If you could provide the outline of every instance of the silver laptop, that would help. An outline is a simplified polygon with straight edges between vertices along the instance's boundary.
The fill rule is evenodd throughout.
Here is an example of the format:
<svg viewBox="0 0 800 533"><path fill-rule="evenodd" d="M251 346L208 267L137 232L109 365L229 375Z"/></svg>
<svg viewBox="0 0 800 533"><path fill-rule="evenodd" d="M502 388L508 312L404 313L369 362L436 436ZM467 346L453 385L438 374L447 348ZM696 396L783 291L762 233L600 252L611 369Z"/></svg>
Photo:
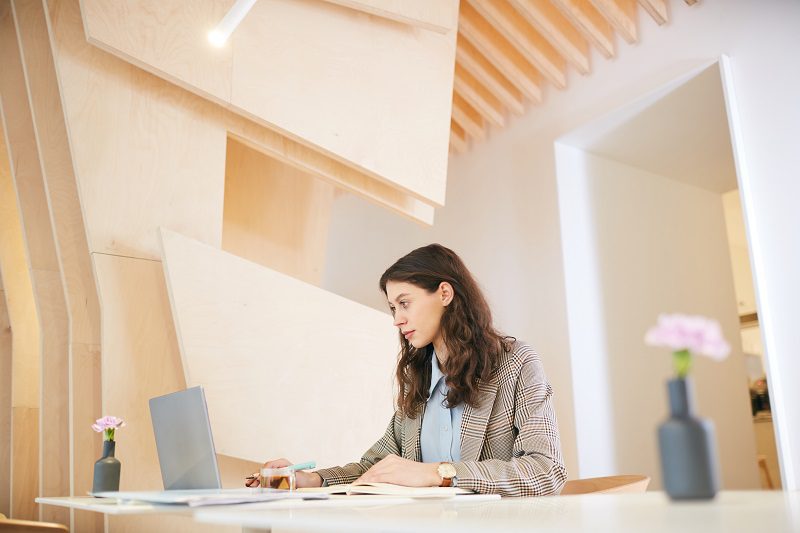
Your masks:
<svg viewBox="0 0 800 533"><path fill-rule="evenodd" d="M220 477L204 392L200 385L186 390L153 398L149 402L160 467L165 491L107 492L93 493L94 496L166 504L191 504L215 496L215 500L228 498L239 501L248 501L253 498L254 490L245 488L222 490Z"/></svg>
<svg viewBox="0 0 800 533"><path fill-rule="evenodd" d="M151 417L163 483L165 490L221 489L222 487L204 392L200 385L186 390L154 398L149 401Z"/></svg>

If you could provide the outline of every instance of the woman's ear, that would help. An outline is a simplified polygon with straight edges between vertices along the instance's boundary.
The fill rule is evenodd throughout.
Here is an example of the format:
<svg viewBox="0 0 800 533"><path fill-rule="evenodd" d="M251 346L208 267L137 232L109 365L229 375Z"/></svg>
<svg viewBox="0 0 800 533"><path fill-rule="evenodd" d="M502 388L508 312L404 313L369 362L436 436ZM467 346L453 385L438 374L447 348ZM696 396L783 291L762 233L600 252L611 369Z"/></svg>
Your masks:
<svg viewBox="0 0 800 533"><path fill-rule="evenodd" d="M441 282L439 286L439 291L441 298L442 303L445 307L451 303L454 296L454 291L452 285L448 282Z"/></svg>

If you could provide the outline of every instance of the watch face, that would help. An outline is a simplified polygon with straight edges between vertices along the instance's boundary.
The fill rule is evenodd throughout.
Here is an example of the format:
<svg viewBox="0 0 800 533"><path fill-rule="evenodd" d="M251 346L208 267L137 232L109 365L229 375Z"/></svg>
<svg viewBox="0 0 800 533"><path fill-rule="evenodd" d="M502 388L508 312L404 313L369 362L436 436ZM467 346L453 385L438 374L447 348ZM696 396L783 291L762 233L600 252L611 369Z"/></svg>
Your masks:
<svg viewBox="0 0 800 533"><path fill-rule="evenodd" d="M456 473L455 467L449 463L443 463L438 466L438 472L441 477L446 478L451 478L455 477Z"/></svg>

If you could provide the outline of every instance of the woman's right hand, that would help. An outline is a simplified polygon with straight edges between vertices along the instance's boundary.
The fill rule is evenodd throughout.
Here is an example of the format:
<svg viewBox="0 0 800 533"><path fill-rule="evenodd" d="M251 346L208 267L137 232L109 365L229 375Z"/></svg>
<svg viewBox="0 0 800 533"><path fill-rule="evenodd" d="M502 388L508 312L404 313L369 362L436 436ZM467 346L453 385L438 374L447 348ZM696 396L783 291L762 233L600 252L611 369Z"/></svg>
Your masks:
<svg viewBox="0 0 800 533"><path fill-rule="evenodd" d="M322 487L322 478L316 473L299 470L295 472L296 476L296 488L318 487ZM290 461L284 458L268 461L263 464L263 468L280 468L292 465Z"/></svg>

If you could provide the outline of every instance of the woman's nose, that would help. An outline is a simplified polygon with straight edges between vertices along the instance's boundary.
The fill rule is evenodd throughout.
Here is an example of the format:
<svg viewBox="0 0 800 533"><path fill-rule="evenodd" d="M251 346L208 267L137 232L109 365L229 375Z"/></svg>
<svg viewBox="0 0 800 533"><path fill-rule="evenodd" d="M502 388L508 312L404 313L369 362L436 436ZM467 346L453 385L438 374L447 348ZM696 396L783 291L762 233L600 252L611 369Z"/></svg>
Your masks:
<svg viewBox="0 0 800 533"><path fill-rule="evenodd" d="M405 318L399 313L396 313L394 319L394 326L398 327L406 322Z"/></svg>

